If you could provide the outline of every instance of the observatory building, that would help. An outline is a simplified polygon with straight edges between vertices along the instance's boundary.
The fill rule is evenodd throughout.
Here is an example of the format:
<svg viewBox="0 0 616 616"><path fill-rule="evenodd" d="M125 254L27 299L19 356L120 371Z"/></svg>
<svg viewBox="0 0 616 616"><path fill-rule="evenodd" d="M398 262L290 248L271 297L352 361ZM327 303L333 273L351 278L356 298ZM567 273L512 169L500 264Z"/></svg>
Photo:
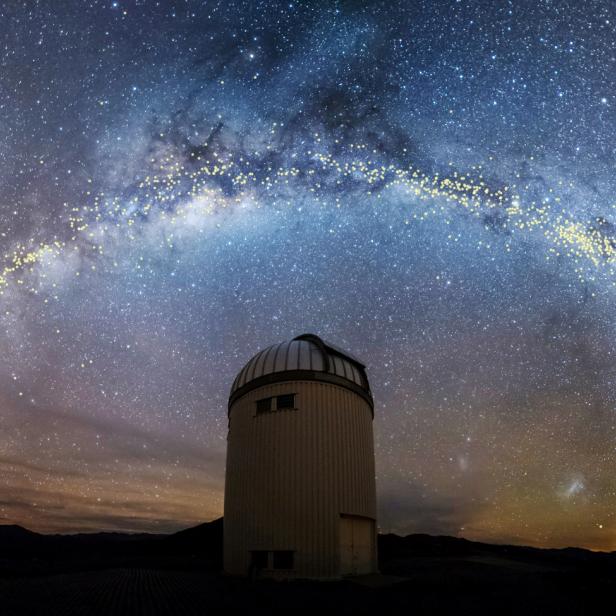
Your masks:
<svg viewBox="0 0 616 616"><path fill-rule="evenodd" d="M233 381L228 404L228 427L224 511L224 571L231 575L252 575L262 577L332 579L377 571L376 489L373 432L373 400L364 365L350 354L312 334L303 334L289 341L271 345L252 357Z"/></svg>

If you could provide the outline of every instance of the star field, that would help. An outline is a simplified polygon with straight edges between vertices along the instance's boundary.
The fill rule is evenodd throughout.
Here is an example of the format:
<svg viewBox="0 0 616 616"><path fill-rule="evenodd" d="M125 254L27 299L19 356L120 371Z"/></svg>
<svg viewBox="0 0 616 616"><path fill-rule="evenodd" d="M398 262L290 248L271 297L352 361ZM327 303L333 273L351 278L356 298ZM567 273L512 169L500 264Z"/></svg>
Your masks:
<svg viewBox="0 0 616 616"><path fill-rule="evenodd" d="M487 541L616 550L616 209L614 167L616 160L616 9L611 2L521 1L502 2L45 2L7 3L0 8L2 82L0 107L0 520L41 531L116 530L169 532L222 515L228 392L239 369L264 346L312 331L364 360L375 399L378 522L382 532L448 534Z"/></svg>

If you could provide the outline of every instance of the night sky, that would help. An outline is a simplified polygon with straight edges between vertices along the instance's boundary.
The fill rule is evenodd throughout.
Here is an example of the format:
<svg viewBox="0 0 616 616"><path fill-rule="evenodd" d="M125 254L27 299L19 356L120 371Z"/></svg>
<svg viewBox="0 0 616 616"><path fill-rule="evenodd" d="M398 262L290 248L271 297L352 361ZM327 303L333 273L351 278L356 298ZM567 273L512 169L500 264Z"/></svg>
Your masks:
<svg viewBox="0 0 616 616"><path fill-rule="evenodd" d="M222 516L229 388L239 369L261 348L311 331L364 360L374 395L378 518L380 532L448 534L501 543L616 549L616 5L610 1L283 2L7 1L0 10L0 520L44 532L111 530L169 532Z"/></svg>

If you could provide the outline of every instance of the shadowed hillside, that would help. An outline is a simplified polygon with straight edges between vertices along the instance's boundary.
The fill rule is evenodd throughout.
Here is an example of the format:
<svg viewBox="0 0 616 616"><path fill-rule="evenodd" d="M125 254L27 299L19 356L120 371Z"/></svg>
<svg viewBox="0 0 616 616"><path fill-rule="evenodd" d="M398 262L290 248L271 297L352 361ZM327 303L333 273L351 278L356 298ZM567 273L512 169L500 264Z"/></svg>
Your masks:
<svg viewBox="0 0 616 616"><path fill-rule="evenodd" d="M222 575L222 522L221 518L169 535L105 533L66 535L42 535L17 526L0 526L0 596L4 600L2 614L201 614L212 608L234 608L265 612L277 607L298 611L330 608L345 612L373 613L377 611L428 613L436 610L463 613L496 611L500 614L529 613L585 614L611 597L616 578L616 553L597 553L582 549L542 549L519 546L493 545L444 536L412 535L401 537L393 534L379 535L379 565L381 574L323 583L301 580L291 582L251 581Z"/></svg>

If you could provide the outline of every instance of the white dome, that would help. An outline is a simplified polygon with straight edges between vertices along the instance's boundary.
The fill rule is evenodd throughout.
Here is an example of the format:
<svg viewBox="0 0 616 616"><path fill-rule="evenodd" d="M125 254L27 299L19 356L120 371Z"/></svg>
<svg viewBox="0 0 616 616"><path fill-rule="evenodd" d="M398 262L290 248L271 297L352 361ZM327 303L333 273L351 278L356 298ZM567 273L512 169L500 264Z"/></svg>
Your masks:
<svg viewBox="0 0 616 616"><path fill-rule="evenodd" d="M363 396L373 405L371 392L363 363L348 353L313 334L303 334L289 341L274 344L262 350L252 357L238 374L233 383L229 398L229 406L236 399L251 390L262 385L280 381L293 380L321 380L347 386Z"/></svg>

